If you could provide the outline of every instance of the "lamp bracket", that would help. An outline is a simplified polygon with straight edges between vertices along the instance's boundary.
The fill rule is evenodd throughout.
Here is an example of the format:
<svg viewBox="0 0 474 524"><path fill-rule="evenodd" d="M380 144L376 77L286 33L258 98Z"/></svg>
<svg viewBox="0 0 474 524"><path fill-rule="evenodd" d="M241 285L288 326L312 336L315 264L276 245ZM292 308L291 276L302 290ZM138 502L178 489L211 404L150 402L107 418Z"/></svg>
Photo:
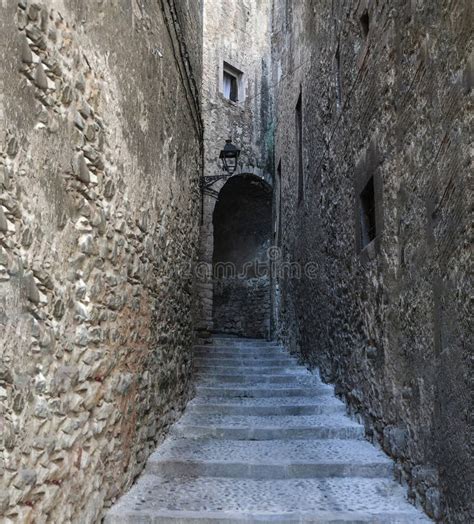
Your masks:
<svg viewBox="0 0 474 524"><path fill-rule="evenodd" d="M218 193L216 191L211 189L214 184L220 180L228 179L229 178L234 175L229 173L225 173L225 174L216 175L204 176L201 177L201 189L204 191L208 190L209 191L213 193Z"/></svg>

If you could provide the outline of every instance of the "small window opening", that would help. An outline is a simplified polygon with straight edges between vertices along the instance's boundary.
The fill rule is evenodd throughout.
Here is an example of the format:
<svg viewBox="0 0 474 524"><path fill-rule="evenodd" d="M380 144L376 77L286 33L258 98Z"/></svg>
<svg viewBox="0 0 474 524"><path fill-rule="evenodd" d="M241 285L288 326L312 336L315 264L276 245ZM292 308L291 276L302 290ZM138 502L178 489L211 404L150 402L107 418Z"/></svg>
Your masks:
<svg viewBox="0 0 474 524"><path fill-rule="evenodd" d="M336 105L338 112L342 107L342 87L341 70L340 49L339 44L336 51L335 59L336 63L335 65L336 69Z"/></svg>
<svg viewBox="0 0 474 524"><path fill-rule="evenodd" d="M224 97L231 101L236 102L241 101L243 97L242 88L242 78L243 74L239 70L232 66L224 62L223 73L223 93Z"/></svg>
<svg viewBox="0 0 474 524"><path fill-rule="evenodd" d="M361 26L364 38L368 36L370 26L370 22L369 15L367 10L365 10L361 16L360 19Z"/></svg>
<svg viewBox="0 0 474 524"><path fill-rule="evenodd" d="M285 23L287 29L291 24L292 20L292 1L294 0L286 0L285 3Z"/></svg>
<svg viewBox="0 0 474 524"><path fill-rule="evenodd" d="M238 99L238 82L236 77L224 70L224 96L228 99L237 103Z"/></svg>
<svg viewBox="0 0 474 524"><path fill-rule="evenodd" d="M360 195L360 215L361 237L361 245L362 249L365 247L375 239L377 233L376 228L375 195L374 186L374 179L372 175Z"/></svg>
<svg viewBox="0 0 474 524"><path fill-rule="evenodd" d="M302 99L302 95L300 91L300 94L298 100L295 111L296 135L297 158L298 180L298 203L302 202L304 198L304 182L303 159L303 146L302 142L303 128Z"/></svg>
<svg viewBox="0 0 474 524"><path fill-rule="evenodd" d="M276 206L277 210L276 215L276 245L279 246L281 245L282 225L282 170L281 159L278 164L277 173L277 191L276 200L277 198Z"/></svg>

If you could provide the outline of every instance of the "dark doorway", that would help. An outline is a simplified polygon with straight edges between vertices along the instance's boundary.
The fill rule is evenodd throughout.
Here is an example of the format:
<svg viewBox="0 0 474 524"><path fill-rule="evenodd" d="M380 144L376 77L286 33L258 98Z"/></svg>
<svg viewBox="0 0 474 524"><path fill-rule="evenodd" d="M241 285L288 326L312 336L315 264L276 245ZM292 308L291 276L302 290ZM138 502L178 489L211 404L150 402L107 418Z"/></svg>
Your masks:
<svg viewBox="0 0 474 524"><path fill-rule="evenodd" d="M264 338L269 336L271 307L270 300L270 274L268 264L268 250L271 241L272 219L272 195L270 186L263 180L253 175L239 175L230 179L220 192L213 216L214 232L214 254L213 258L214 278L213 307L214 330L218 333L256 338Z"/></svg>

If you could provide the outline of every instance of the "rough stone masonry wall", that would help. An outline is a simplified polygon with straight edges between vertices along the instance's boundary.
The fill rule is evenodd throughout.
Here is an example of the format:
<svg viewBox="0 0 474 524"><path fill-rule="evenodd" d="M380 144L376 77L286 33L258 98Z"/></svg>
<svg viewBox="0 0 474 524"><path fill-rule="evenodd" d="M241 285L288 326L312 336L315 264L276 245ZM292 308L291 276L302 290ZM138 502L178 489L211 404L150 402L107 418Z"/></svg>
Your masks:
<svg viewBox="0 0 474 524"><path fill-rule="evenodd" d="M202 87L204 134L204 172L208 177L222 174L218 155L229 137L241 150L239 173L251 173L271 182L273 151L272 104L270 84L271 70L271 32L272 0L204 0L203 79ZM204 334L213 330L213 295L212 264L214 241L213 216L216 200L226 181L218 181L204 196L199 259L204 270L199 286L201 304L199 330ZM225 98L222 91L223 61L243 72L241 91L238 103Z"/></svg>
<svg viewBox="0 0 474 524"><path fill-rule="evenodd" d="M214 325L216 333L234 336L257 338L266 338L270 336L269 330L270 324L270 289L271 283L269 275L245 279L234 277L228 277L216 278L214 284L215 291L214 296Z"/></svg>
<svg viewBox="0 0 474 524"><path fill-rule="evenodd" d="M284 261L317 263L317 277L280 280L281 298L278 327L281 338L313 365L319 365L326 380L334 382L354 412L365 418L367 433L397 460L398 475L408 482L410 496L422 503L428 514L441 522L465 523L474 521L472 502L473 468L470 444L473 434L470 397L472 390L472 341L468 310L468 209L473 196L467 181L473 166L468 147L472 125L473 41L472 36L473 4L469 1L424 2L403 0L388 2L345 2L276 0L274 32L274 79L280 83L277 92L276 162L282 160L282 248ZM361 251L359 237L359 194L369 176L374 175L377 233L375 241ZM301 87L303 104L304 200L298 204L295 108Z"/></svg>
<svg viewBox="0 0 474 524"><path fill-rule="evenodd" d="M196 257L200 206L198 180L201 163L201 135L195 89L186 75L201 76L199 52L188 61L181 59L189 30L199 34L202 10L198 0L188 4L185 12L171 2L52 0L41 2L7 0L0 3L0 352L1 522L97 523L105 506L132 483L152 449L178 415L189 396L190 352L192 341L192 281L189 269Z"/></svg>

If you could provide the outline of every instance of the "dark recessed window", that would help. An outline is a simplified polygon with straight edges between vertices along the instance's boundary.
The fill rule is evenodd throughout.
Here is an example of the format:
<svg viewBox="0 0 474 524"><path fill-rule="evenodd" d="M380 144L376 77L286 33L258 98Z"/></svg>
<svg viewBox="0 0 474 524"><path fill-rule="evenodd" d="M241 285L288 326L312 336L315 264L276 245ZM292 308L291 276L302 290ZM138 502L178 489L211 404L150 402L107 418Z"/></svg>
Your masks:
<svg viewBox="0 0 474 524"><path fill-rule="evenodd" d="M340 110L342 106L342 89L341 68L340 47L338 44L335 56L335 71L336 79L335 77L336 85L336 105L338 110Z"/></svg>
<svg viewBox="0 0 474 524"><path fill-rule="evenodd" d="M238 82L236 77L232 75L225 71L224 72L224 96L230 100L236 102L238 101Z"/></svg>
<svg viewBox="0 0 474 524"><path fill-rule="evenodd" d="M285 24L287 29L291 24L292 18L292 6L293 0L285 0Z"/></svg>
<svg viewBox="0 0 474 524"><path fill-rule="evenodd" d="M363 248L373 241L375 238L377 233L376 228L375 195L374 186L374 179L372 175L360 195L360 215L361 237L361 247Z"/></svg>
<svg viewBox="0 0 474 524"><path fill-rule="evenodd" d="M368 36L370 26L370 22L369 15L367 10L366 9L362 15L361 14L360 20L363 36L366 37Z"/></svg>
<svg viewBox="0 0 474 524"><path fill-rule="evenodd" d="M239 102L242 98L241 88L242 82L242 74L240 71L226 63L224 63L223 74L223 93L226 98L234 102Z"/></svg>
<svg viewBox="0 0 474 524"><path fill-rule="evenodd" d="M302 141L303 129L302 98L302 94L300 93L297 104L295 110L296 143L297 151L297 159L298 181L298 203L302 202L304 198L304 182L303 159L303 145Z"/></svg>
<svg viewBox="0 0 474 524"><path fill-rule="evenodd" d="M276 231L276 243L278 246L281 245L282 225L282 172L281 159L278 164L277 173L277 187L276 200L277 198L276 207L276 220L277 224Z"/></svg>

